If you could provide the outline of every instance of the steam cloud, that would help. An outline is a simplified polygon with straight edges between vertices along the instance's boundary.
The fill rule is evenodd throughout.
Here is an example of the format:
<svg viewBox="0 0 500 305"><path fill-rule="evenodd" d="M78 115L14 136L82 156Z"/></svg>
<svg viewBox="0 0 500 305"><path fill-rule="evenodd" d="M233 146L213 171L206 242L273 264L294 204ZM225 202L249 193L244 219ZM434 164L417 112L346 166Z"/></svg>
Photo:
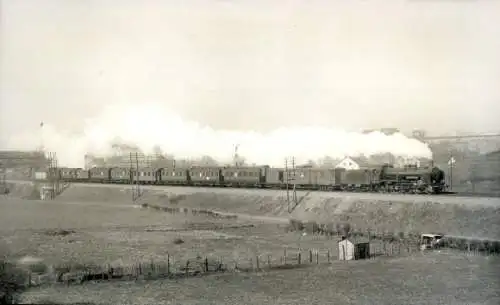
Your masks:
<svg viewBox="0 0 500 305"><path fill-rule="evenodd" d="M118 139L125 144L136 144L144 153L150 153L157 144L163 151L178 158L198 158L204 156L209 156L220 162L230 162L234 152L234 145L239 144L238 153L246 159L247 163L265 164L282 168L286 157L294 156L299 164L311 160L317 160L324 157L341 158L347 155L353 156L362 154L366 156L381 153L391 153L396 156L431 158L432 154L427 145L399 134L388 136L378 132L366 134L316 127L283 127L265 134L250 131L244 132L217 130L184 120L173 112L158 104L108 106L98 115L85 121L85 127L81 135L73 135L60 131L46 123L39 134L33 133L13 136L8 143L10 149L33 149L43 143L46 150L56 152L60 166L84 167L84 154L90 153L102 156L112 153L111 144Z"/></svg>

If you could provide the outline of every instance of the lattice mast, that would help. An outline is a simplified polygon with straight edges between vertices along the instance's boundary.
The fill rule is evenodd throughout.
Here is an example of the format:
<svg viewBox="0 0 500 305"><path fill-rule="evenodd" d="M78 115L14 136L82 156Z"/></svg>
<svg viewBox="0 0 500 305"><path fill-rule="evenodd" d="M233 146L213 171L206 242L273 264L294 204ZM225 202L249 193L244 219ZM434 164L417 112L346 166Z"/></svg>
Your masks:
<svg viewBox="0 0 500 305"><path fill-rule="evenodd" d="M295 158L291 157L285 159L285 184L287 196L288 211L290 214L298 203L296 190L296 186L295 179L296 175ZM291 188L289 187L291 183Z"/></svg>

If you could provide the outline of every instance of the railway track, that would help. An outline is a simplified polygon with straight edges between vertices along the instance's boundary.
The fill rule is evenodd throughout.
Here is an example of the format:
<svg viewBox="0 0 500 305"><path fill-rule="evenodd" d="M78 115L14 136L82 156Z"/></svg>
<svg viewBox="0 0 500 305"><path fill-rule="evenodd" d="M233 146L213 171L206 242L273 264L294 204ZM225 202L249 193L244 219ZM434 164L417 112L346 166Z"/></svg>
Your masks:
<svg viewBox="0 0 500 305"><path fill-rule="evenodd" d="M498 202L500 206L500 196L493 196L489 194L461 193L443 193L438 195L432 194L385 193L365 192L337 191L330 191L297 189L297 196L304 196L308 194L313 197L315 194L322 195L328 195L344 197L355 197L361 199L386 200L406 200L455 202L470 203L474 203L478 200L490 202ZM282 189L264 188L236 188L213 186L168 185L162 185L140 184L142 190L151 190L176 192L188 194L199 192L214 192L226 194L236 194L243 191L248 192L254 192L262 194L263 192L276 195L281 194L287 191ZM71 184L81 187L108 188L130 189L136 185L128 184L120 184L89 182L74 182ZM26 180L6 180L10 183L31 184L34 181Z"/></svg>

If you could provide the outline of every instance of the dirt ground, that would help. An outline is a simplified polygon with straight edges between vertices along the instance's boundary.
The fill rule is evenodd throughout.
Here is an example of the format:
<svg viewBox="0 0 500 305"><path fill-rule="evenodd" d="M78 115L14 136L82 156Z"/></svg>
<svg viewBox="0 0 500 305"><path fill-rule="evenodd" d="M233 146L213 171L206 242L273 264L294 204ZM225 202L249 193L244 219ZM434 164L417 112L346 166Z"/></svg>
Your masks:
<svg viewBox="0 0 500 305"><path fill-rule="evenodd" d="M426 255L385 260L367 261L350 263L336 262L329 265L292 270L274 271L268 273L246 274L228 274L188 279L138 282L119 282L68 287L60 286L33 290L22 295L22 301L27 302L51 301L64 303L79 302L94 302L98 304L262 304L429 304L478 304L495 305L500 303L498 271L500 267L499 257L466 257L462 255L439 253L431 253Z"/></svg>

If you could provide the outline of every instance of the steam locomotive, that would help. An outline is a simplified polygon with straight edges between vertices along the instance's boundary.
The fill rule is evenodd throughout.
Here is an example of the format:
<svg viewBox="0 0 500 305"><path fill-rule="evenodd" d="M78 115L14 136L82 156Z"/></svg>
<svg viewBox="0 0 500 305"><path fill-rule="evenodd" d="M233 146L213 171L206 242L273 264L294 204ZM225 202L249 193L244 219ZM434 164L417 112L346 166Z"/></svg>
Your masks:
<svg viewBox="0 0 500 305"><path fill-rule="evenodd" d="M236 167L193 166L188 168L173 167L169 168L124 168L120 167L83 169L79 168L61 168L49 173L48 177L57 177L60 181L69 182L126 184L174 185L252 188L273 188L278 189L291 188L307 190L366 192L389 192L427 194L436 194L443 193L446 189L444 172L437 167L429 168L418 168L414 167L396 168L386 164L382 166L352 170L337 168L332 169L309 167L298 167L293 169L273 168L268 166Z"/></svg>

